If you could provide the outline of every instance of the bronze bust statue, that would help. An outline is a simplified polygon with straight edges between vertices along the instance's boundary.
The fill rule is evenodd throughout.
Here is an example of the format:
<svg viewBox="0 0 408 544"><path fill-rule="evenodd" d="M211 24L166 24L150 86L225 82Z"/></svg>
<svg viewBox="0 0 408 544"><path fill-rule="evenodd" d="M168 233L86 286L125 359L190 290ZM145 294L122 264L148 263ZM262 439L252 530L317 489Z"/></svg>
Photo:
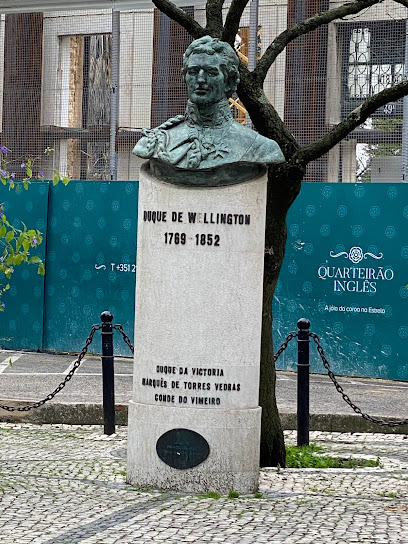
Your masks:
<svg viewBox="0 0 408 544"><path fill-rule="evenodd" d="M205 36L191 43L184 54L182 70L187 87L189 99L185 114L170 119L156 128L143 130L143 136L136 145L133 151L139 157L150 159L150 169L153 175L165 181L178 184L201 186L227 185L244 181L252 178L265 169L264 165L270 163L280 163L285 161L282 151L277 143L234 121L228 99L235 91L239 82L238 57L230 45L210 36Z"/></svg>

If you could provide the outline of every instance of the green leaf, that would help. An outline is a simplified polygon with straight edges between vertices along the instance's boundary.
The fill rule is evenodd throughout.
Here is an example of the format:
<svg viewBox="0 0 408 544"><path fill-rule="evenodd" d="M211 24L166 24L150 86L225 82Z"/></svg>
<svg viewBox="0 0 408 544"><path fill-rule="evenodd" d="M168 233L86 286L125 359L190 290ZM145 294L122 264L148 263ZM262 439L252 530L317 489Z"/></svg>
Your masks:
<svg viewBox="0 0 408 544"><path fill-rule="evenodd" d="M59 183L60 179L60 177L58 173L55 173L53 177L53 186L57 185Z"/></svg>
<svg viewBox="0 0 408 544"><path fill-rule="evenodd" d="M6 235L5 239L7 240L5 241L9 243L14 237L14 233L11 231L9 231Z"/></svg>
<svg viewBox="0 0 408 544"><path fill-rule="evenodd" d="M45 269L43 264L41 264L38 268L38 269L37 273L41 275L44 275L45 273Z"/></svg>
<svg viewBox="0 0 408 544"><path fill-rule="evenodd" d="M5 178L2 177L1 180L2 184L5 185L6 185L7 182Z"/></svg>
<svg viewBox="0 0 408 544"><path fill-rule="evenodd" d="M25 190L29 190L28 189L29 186L27 182L23 182L23 186Z"/></svg>
<svg viewBox="0 0 408 544"><path fill-rule="evenodd" d="M62 180L63 183L66 187L70 181L70 178L68 176L64 176Z"/></svg>
<svg viewBox="0 0 408 544"><path fill-rule="evenodd" d="M4 225L0 227L0 238L4 238L5 235L7 231L5 226Z"/></svg>
<svg viewBox="0 0 408 544"><path fill-rule="evenodd" d="M27 176L31 178L32 176L32 169L28 167L26 169Z"/></svg>
<svg viewBox="0 0 408 544"><path fill-rule="evenodd" d="M5 288L4 286L4 291L6 291L10 289L10 284L6 284Z"/></svg>
<svg viewBox="0 0 408 544"><path fill-rule="evenodd" d="M23 243L24 239L24 235L22 234L21 233L17 239L16 244L16 251L19 251L22 243Z"/></svg>
<svg viewBox="0 0 408 544"><path fill-rule="evenodd" d="M38 263L42 263L42 261L40 257L36 256L32 256L29 261L29 263L34 263L32 264Z"/></svg>

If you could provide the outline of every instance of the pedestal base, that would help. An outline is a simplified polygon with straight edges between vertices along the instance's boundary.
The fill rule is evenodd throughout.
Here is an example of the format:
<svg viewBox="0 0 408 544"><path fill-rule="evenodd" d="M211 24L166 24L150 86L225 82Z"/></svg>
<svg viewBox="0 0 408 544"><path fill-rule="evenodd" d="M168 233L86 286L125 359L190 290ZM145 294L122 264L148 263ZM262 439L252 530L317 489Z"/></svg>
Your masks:
<svg viewBox="0 0 408 544"><path fill-rule="evenodd" d="M261 334L266 192L267 179L265 174L244 183L229 186L196 188L165 183L151 175L147 164L141 168L139 192L135 330L135 355L133 397L129 409L128 479L133 485L191 492L215 492L228 493L232 489L244 494L256 491L258 484L260 428L261 410L258 406Z"/></svg>
<svg viewBox="0 0 408 544"><path fill-rule="evenodd" d="M233 490L243 494L255 492L258 488L259 472L259 455L261 408L236 409L186 408L141 404L130 401L129 411L128 461L127 482L138 487L151 487L189 492L205 492L214 491L223 494ZM176 428L191 429L198 433L208 442L210 450L208 458L196 467L182 470L173 468L162 461L157 454L156 445L159 438L168 431Z"/></svg>

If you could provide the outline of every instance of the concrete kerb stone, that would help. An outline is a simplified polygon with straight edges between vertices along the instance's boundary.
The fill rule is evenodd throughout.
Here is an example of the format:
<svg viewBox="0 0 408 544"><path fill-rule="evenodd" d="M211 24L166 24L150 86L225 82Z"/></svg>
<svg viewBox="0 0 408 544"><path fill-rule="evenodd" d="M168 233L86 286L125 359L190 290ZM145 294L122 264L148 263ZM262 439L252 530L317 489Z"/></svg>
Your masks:
<svg viewBox="0 0 408 544"><path fill-rule="evenodd" d="M61 403L49 402L38 408L27 411L17 411L9 412L0 408L0 422L15 422L39 424L99 425L103 423L103 410L101 404L93 403ZM312 414L310 416L310 430L328 432L403 434L408 434L408 425L394 427L380 426L366 420L357 414ZM297 413L280 411L281 422L284 430L297 430ZM128 418L128 406L124 404L116 404L115 409L116 424L126 426ZM0 404L16 407L26 406L31 403L26 401L0 400ZM378 418L388 422L394 419L378 416Z"/></svg>
<svg viewBox="0 0 408 544"><path fill-rule="evenodd" d="M357 414L312 414L310 416L310 431L316 431L350 433L372 433L395 434L408 434L408 425L403 425L392 427L377 425L363 418ZM297 426L297 415L294 413L280 411L281 422L284 430L296 430ZM378 416L372 416L388 423L396 420L393 418Z"/></svg>
<svg viewBox="0 0 408 544"><path fill-rule="evenodd" d="M93 403L47 403L40 407L27 411L7 411L0 408L0 421L7 422L15 422L39 424L58 424L81 425L98 425L103 424L103 409L101 404ZM128 405L115 405L115 417L117 425L127 425ZM3 401L1 399L0 403L8 406L19 407L25 406L30 404L30 402L24 401L9 400Z"/></svg>

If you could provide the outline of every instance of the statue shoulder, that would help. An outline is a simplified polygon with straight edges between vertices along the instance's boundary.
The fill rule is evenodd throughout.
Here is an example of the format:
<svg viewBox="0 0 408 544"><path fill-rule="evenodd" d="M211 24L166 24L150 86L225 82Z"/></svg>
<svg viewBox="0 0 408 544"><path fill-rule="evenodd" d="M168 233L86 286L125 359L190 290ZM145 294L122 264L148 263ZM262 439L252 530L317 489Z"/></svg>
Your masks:
<svg viewBox="0 0 408 544"><path fill-rule="evenodd" d="M167 131L173 127L178 125L184 121L185 118L182 114L169 119L159 126L152 129L143 129L142 132L143 136L136 144L132 152L139 157L147 159L158 154L158 148L163 146Z"/></svg>
<svg viewBox="0 0 408 544"><path fill-rule="evenodd" d="M277 142L259 134L260 133L253 133L256 135L253 140L251 145L247 150L243 159L252 162L260 162L268 164L273 163L280 163L285 162L285 158L281 149Z"/></svg>

